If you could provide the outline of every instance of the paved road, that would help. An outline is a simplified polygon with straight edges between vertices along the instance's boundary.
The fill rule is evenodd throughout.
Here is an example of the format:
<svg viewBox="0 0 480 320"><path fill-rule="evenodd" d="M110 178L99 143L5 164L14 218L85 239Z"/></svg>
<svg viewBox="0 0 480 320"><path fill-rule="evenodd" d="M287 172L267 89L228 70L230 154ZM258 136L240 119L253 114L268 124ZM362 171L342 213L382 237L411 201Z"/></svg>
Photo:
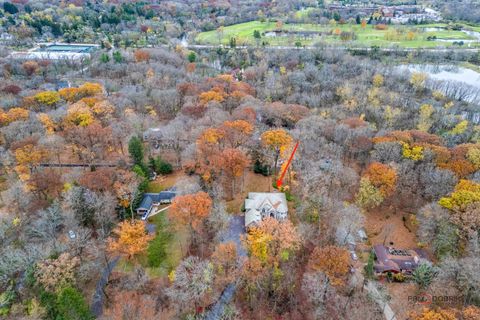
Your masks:
<svg viewBox="0 0 480 320"><path fill-rule="evenodd" d="M384 48L358 47L334 46L323 47L309 46L303 46L299 47L293 46L252 46L248 45L246 46L236 46L235 49L247 49L252 48L256 49L279 50L311 50L324 49L344 51L350 50L355 51L370 51L375 50L385 52L415 52L419 51L438 52L480 52L480 48ZM229 46L221 45L208 45L192 44L188 44L185 48L192 49L215 49L222 48L229 49Z"/></svg>
<svg viewBox="0 0 480 320"><path fill-rule="evenodd" d="M235 216L231 219L229 227L226 231L222 238L222 242L233 242L236 244L238 256L238 263L242 264L244 259L242 258L246 257L247 253L245 249L241 243L241 235L244 234L244 216ZM219 298L208 312L205 317L206 320L216 320L220 318L224 312L225 306L227 306L232 300L236 291L237 286L237 282L234 282L227 285Z"/></svg>

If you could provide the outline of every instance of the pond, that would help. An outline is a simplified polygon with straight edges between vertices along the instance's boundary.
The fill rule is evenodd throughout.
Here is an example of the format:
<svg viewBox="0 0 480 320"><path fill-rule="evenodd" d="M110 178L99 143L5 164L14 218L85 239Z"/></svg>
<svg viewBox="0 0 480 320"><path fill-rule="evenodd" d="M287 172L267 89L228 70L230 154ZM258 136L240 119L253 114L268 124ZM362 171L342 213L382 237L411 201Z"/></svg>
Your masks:
<svg viewBox="0 0 480 320"><path fill-rule="evenodd" d="M480 41L480 32L462 29L460 31L473 38L475 38L475 40L471 39L472 40L463 39L462 41L465 43ZM438 27L426 27L421 29L425 32L438 32L447 30L446 28ZM454 41L458 41L458 39L438 39L436 40L443 41L449 41L453 42Z"/></svg>
<svg viewBox="0 0 480 320"><path fill-rule="evenodd" d="M438 65L422 64L424 65L416 64L412 64L410 65L403 65L398 67L399 70L407 70L417 72L422 72L428 74L431 79L447 81L456 81L465 83L480 90L480 73L473 70L467 68L450 65Z"/></svg>

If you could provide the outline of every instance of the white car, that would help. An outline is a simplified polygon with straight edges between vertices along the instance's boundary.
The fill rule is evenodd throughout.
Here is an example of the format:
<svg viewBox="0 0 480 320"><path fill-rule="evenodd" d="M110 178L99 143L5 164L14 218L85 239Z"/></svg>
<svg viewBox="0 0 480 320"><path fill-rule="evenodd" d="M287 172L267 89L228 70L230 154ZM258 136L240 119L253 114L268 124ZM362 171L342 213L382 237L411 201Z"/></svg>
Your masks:
<svg viewBox="0 0 480 320"><path fill-rule="evenodd" d="M73 230L69 230L68 233L69 238L72 239L72 240L76 238L76 235L74 231Z"/></svg>
<svg viewBox="0 0 480 320"><path fill-rule="evenodd" d="M358 258L357 254L353 251L350 252L351 256L351 257L353 261L357 261L358 259Z"/></svg>

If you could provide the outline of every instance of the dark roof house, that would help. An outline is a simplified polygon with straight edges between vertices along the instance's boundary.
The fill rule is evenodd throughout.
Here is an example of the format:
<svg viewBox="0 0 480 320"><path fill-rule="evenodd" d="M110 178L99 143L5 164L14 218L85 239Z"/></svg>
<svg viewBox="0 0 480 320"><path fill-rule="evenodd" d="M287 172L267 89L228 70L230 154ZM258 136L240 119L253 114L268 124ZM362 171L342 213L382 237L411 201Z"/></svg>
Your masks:
<svg viewBox="0 0 480 320"><path fill-rule="evenodd" d="M375 272L380 273L392 272L393 273L405 273L409 274L413 272L419 265L421 260L427 259L427 256L423 250L419 249L408 249L410 250L396 249L391 247L387 247L382 245L376 245L373 247L376 257L374 266Z"/></svg>
<svg viewBox="0 0 480 320"><path fill-rule="evenodd" d="M174 200L172 199L176 196L176 192L173 188L168 190L162 191L158 193L145 193L143 198L140 204L136 210L138 214L144 217L148 217L152 210L154 206L157 206L163 204L169 204Z"/></svg>

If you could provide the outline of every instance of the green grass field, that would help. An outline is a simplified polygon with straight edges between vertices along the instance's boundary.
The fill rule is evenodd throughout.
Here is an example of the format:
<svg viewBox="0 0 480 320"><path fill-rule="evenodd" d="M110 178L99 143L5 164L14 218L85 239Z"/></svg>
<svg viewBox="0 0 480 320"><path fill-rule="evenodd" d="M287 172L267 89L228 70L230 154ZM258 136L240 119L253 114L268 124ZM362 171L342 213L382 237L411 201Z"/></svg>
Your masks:
<svg viewBox="0 0 480 320"><path fill-rule="evenodd" d="M275 46L294 46L298 41L303 45L311 45L321 41L330 44L361 46L371 46L390 47L396 45L401 47L416 48L446 47L454 45L450 42L443 41L439 39L455 41L477 40L461 31L448 30L428 31L424 28L442 28L448 26L444 24L436 24L416 26L408 26L390 25L387 30L378 30L369 24L364 28L357 24L331 25L307 24L284 24L280 30L287 31L314 31L320 33L312 36L297 35L269 36L264 34L277 29L276 22L267 22L253 21L224 27L221 31L216 30L200 33L195 39L198 44L219 44L228 45L231 38L235 38L237 45L254 45L264 43ZM343 32L355 32L356 40L342 40L339 34ZM262 36L260 40L255 39L253 35L254 30L258 30ZM468 45L476 47L480 46L479 40L468 44L464 43L464 48ZM430 41L426 39L435 36L438 40Z"/></svg>

